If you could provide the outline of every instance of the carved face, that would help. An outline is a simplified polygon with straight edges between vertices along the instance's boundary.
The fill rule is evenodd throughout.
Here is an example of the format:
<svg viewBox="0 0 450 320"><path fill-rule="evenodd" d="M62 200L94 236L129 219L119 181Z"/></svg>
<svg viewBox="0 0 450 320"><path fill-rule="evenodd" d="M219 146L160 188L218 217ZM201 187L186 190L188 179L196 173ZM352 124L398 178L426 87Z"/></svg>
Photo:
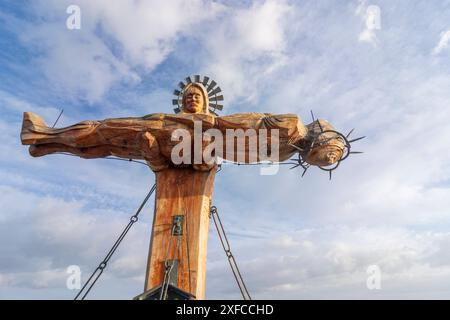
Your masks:
<svg viewBox="0 0 450 320"><path fill-rule="evenodd" d="M192 86L184 93L183 98L183 111L187 113L200 113L204 112L204 107L205 103L203 93L201 89L195 86Z"/></svg>
<svg viewBox="0 0 450 320"><path fill-rule="evenodd" d="M334 164L342 158L344 145L340 140L336 139L331 141L324 145L318 146L313 148L307 155L305 160L309 163L315 165L324 166L328 166Z"/></svg>

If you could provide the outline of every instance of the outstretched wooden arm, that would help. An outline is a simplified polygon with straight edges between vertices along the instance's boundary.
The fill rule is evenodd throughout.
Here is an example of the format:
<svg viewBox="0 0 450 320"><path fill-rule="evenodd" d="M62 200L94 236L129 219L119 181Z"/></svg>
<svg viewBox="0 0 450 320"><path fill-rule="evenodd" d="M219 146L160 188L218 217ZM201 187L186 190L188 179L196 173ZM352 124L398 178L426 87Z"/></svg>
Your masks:
<svg viewBox="0 0 450 320"><path fill-rule="evenodd" d="M173 132L177 129L185 129L193 135L194 128L200 123L202 132L211 129L218 129L225 138L227 131L239 129L246 130L253 129L259 136L262 129L272 130L276 128L279 132L278 157L275 161L283 161L288 159L299 150L303 157L310 164L323 166L333 164L342 157L343 147L341 142L333 138L331 134L320 134L320 131L334 129L329 123L323 120L317 121L305 126L299 117L293 114L276 115L259 113L243 113L220 117L216 117L206 114L188 114L180 115L152 114L144 117L107 119L102 121L84 121L68 127L57 129L49 128L39 116L25 111L22 125L21 140L23 145L30 145L30 155L39 156L60 152L67 152L85 158L100 158L110 156L115 156L128 159L144 159L155 172L173 165L171 157L173 147L180 142L172 139ZM327 140L325 144L318 145L314 149L308 148L319 135L322 140ZM198 170L210 170L213 164L194 166ZM268 149L272 149L274 142L269 137L266 141ZM250 152L247 139L243 151L247 156ZM223 153L225 159L235 161L235 156L228 158L227 154ZM209 142L203 142L202 147L203 151ZM245 162L249 162L250 157L245 156ZM223 138L224 149L227 140Z"/></svg>
<svg viewBox="0 0 450 320"><path fill-rule="evenodd" d="M161 157L157 141L151 132L161 127L161 114L155 114L147 118L126 118L108 119L101 121L84 121L68 127L57 129L49 128L40 116L30 112L24 112L21 135L21 142L25 145L30 145L29 151L31 156L38 157L54 153L67 152L87 159L114 156L127 159L144 159L155 172L168 167L165 159Z"/></svg>

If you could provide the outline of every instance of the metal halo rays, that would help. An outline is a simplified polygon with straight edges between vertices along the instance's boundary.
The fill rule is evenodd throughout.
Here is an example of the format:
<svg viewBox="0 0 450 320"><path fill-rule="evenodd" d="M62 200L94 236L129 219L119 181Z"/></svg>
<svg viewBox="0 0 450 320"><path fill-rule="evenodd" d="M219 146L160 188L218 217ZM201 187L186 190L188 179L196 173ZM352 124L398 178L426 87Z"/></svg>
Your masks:
<svg viewBox="0 0 450 320"><path fill-rule="evenodd" d="M173 91L175 97L172 101L172 105L177 106L173 109L175 113L181 112L182 108L182 101L184 90L187 85L191 83L197 83L201 84L206 88L208 96L209 108L209 112L217 116L217 110L222 111L223 109L223 102L224 98L222 94L220 94L222 91L215 81L211 79L207 76L194 75L193 77L189 76L185 78L185 82L181 81L178 85L178 88Z"/></svg>

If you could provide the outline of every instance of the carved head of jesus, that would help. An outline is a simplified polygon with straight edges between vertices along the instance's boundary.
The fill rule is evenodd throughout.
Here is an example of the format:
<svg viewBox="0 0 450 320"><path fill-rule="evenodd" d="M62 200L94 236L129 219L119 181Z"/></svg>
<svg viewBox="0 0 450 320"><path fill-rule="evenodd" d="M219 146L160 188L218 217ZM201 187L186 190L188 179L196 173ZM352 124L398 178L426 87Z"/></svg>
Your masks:
<svg viewBox="0 0 450 320"><path fill-rule="evenodd" d="M302 153L302 157L308 164L319 166L329 166L336 163L344 156L345 146L344 140L339 136L331 125L331 124L324 120L317 120L307 126L308 130L308 134L306 140L308 142L304 145L305 152ZM311 144L311 148L307 146Z"/></svg>
<svg viewBox="0 0 450 320"><path fill-rule="evenodd" d="M342 141L337 139L335 139L326 143L326 144L314 147L304 158L310 164L322 166L328 166L334 164L342 158L344 151L344 145Z"/></svg>
<svg viewBox="0 0 450 320"><path fill-rule="evenodd" d="M209 113L208 106L208 97L207 92L203 85L198 83L191 83L186 86L183 94L182 103L182 112L187 113Z"/></svg>

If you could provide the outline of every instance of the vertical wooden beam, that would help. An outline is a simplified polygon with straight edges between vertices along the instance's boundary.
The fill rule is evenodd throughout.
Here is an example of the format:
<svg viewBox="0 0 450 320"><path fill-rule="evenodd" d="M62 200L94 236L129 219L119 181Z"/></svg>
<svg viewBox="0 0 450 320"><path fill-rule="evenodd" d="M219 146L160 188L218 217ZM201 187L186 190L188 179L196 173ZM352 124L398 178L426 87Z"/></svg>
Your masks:
<svg viewBox="0 0 450 320"><path fill-rule="evenodd" d="M183 290L192 294L199 300L205 298L207 244L209 225L209 214L215 178L216 167L209 171L197 171L190 168L170 168L156 173L156 192L155 209L149 253L145 290L149 290L163 283L164 275L164 260L174 258L177 245L176 238L171 236L173 219L173 215L184 215L183 233L177 259L179 259L178 274L178 287ZM170 241L172 242L169 253L168 249Z"/></svg>

